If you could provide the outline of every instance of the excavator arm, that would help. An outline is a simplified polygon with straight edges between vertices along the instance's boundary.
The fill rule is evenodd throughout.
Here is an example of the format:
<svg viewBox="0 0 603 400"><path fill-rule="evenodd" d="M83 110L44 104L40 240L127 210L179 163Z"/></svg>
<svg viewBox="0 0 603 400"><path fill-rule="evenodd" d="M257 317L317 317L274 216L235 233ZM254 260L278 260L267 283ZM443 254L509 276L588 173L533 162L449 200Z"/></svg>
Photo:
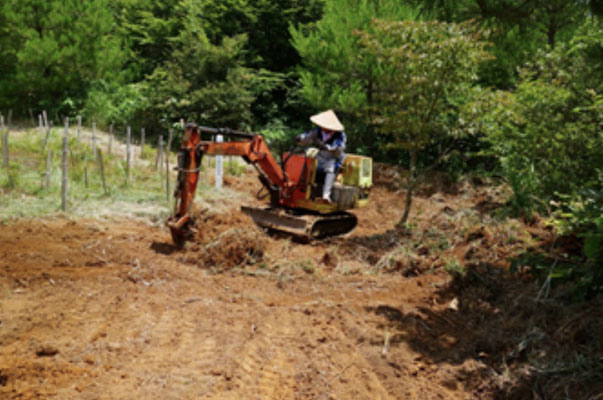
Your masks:
<svg viewBox="0 0 603 400"><path fill-rule="evenodd" d="M174 196L176 200L174 212L166 223L170 230L175 244L180 248L193 232L191 224L191 208L193 203L203 156L208 155L219 155L240 156L247 162L254 166L259 174L260 180L270 193L272 205L277 205L283 193L291 191L293 186L287 179L286 175L280 166L273 157L262 136L258 134L246 133L224 128L210 128L188 124L186 128L181 144L177 167L178 173L177 185L174 192ZM205 141L201 140L201 133L225 136L236 140L227 142Z"/></svg>

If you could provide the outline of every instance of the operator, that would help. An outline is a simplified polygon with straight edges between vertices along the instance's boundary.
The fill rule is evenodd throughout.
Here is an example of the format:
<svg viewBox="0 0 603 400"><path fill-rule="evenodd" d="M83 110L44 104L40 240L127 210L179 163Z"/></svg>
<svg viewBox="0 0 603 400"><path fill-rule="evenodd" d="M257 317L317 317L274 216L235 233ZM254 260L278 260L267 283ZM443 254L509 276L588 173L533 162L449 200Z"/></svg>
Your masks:
<svg viewBox="0 0 603 400"><path fill-rule="evenodd" d="M345 154L346 136L344 132L344 127L339 120L333 110L328 110L309 117L311 121L317 126L311 130L296 137L296 142L301 145L308 145L317 147L319 150L316 156L318 160L317 172L317 176L324 175L324 180L322 198L322 202L327 203L331 203L331 192L335 179L337 173L345 158Z"/></svg>

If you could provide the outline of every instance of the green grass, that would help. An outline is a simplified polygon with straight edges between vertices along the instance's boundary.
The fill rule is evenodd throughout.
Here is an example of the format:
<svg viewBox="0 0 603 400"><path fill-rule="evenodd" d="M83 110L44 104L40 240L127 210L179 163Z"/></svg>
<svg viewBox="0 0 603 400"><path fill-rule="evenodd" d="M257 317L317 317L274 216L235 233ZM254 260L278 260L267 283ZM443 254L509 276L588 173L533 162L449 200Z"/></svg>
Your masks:
<svg viewBox="0 0 603 400"><path fill-rule="evenodd" d="M463 277L466 275L467 271L463 265L458 262L455 258L451 258L446 261L446 262L443 268L444 270L445 271L454 277Z"/></svg>
<svg viewBox="0 0 603 400"><path fill-rule="evenodd" d="M140 161L137 151L131 173L131 179L127 180L125 156L116 154L108 155L103 153L107 192L104 192L99 168L88 143L79 143L72 133L69 140L68 173L68 213L80 216L125 215L143 215L166 216L169 212L164 173L164 181L160 180L159 172L153 168L156 150L147 148L146 161ZM5 220L22 217L37 217L59 213L61 208L62 154L62 130L53 130L47 147L51 152L51 172L49 189L45 189L46 152L43 148L44 137L35 130L24 132L11 132L9 139L10 169L0 167L0 220ZM171 188L175 183L175 173L171 174ZM8 174L12 177L13 185L9 184ZM113 152L117 147L117 141L114 140ZM102 146L102 151L106 150L106 146Z"/></svg>

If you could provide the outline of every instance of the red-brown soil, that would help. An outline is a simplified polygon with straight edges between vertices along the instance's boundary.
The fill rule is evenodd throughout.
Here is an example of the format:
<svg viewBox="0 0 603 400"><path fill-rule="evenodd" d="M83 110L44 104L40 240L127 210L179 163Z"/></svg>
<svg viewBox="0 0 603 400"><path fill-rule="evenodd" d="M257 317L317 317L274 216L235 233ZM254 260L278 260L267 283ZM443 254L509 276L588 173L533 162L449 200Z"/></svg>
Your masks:
<svg viewBox="0 0 603 400"><path fill-rule="evenodd" d="M539 287L530 279L508 275L509 257L553 238L553 232L543 224L527 227L518 221L500 223L490 218L491 206L504 197L502 187L456 184L454 195L433 187L417 197L408 233L396 233L391 230L399 219L404 194L381 184L374 187L369 208L357 211L359 226L350 236L306 244L297 243L284 236L269 236L254 226L232 200L230 213L201 210L198 239L179 252L172 246L167 229L144 221L51 218L40 220L18 220L0 226L0 399L428 399L563 398L565 389L576 398L596 398L603 388L576 372L569 383L533 368L534 356L543 363L558 355L571 354L574 343L590 344L603 329L601 305L559 307L554 301L536 302ZM253 177L246 175L240 178L229 177L226 185L250 195L258 188ZM454 272L456 266L464 267L464 274Z"/></svg>

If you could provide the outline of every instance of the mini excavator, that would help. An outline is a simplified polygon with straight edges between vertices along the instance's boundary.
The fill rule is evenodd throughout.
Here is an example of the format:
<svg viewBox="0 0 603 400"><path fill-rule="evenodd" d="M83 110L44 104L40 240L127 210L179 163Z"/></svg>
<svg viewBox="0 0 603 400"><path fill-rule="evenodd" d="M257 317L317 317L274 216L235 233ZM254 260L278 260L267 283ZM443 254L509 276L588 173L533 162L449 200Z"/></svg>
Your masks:
<svg viewBox="0 0 603 400"><path fill-rule="evenodd" d="M178 175L174 196L175 200L173 213L166 223L170 230L175 245L181 249L187 240L191 239L195 231L195 222L191 210L193 203L203 156L225 155L240 156L255 168L269 202L266 207L258 208L242 206L242 211L251 217L256 224L269 230L284 232L304 241L344 234L354 229L357 224L357 217L346 210L365 206L368 202L368 197L372 182L372 158L347 153L338 174L337 181L332 190L332 203L321 202L322 184L319 170L317 170L317 160L295 150L283 153L279 164L273 157L262 135L242 132L225 128L210 128L188 123L185 130L181 144L177 167ZM214 136L221 135L230 141L202 140L202 133Z"/></svg>

